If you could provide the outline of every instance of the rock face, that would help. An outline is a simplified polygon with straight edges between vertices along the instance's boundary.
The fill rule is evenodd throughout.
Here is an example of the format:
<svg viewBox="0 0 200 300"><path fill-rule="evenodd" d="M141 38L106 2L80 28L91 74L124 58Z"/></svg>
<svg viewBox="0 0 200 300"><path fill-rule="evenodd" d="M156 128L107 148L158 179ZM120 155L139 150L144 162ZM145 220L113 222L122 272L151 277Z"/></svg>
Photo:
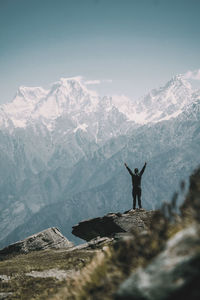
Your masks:
<svg viewBox="0 0 200 300"><path fill-rule="evenodd" d="M54 227L52 227L31 236L23 240L10 245L1 250L0 251L0 258L2 258L8 255L13 254L22 254L27 253L31 251L36 251L40 250L51 249L68 248L73 247L73 243L69 241L66 237L64 237L58 229Z"/></svg>
<svg viewBox="0 0 200 300"><path fill-rule="evenodd" d="M165 249L144 269L140 268L129 277L121 286L117 294L115 299L121 299L164 300L187 299L200 299L200 291L199 287L200 273L200 226L194 225L179 232L167 242Z"/></svg>
<svg viewBox="0 0 200 300"><path fill-rule="evenodd" d="M83 221L73 227L72 233L77 236L84 240L89 241L99 236L102 237L111 237L118 233L130 232L132 229L141 231L144 230L150 226L152 217L157 211L146 211L143 209L137 209L135 210L131 210L122 214L120 213L111 213L104 216Z"/></svg>

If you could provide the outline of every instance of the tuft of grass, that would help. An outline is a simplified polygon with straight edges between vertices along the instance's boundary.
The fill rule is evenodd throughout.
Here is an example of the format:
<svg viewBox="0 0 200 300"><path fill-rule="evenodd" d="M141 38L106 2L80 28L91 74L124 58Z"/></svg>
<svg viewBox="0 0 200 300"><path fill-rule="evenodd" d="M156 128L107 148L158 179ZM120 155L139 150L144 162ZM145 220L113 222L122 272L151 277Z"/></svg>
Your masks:
<svg viewBox="0 0 200 300"><path fill-rule="evenodd" d="M77 299L93 299L89 296L95 294L95 299L103 299L98 297L97 290L101 289L104 280L104 276L106 276L108 271L107 267L108 267L107 263L106 263L110 256L111 255L109 246L105 246L103 249L98 251L95 256L90 263L83 268L80 272L76 272L66 283L66 286L57 293L52 297L48 298L52 300Z"/></svg>

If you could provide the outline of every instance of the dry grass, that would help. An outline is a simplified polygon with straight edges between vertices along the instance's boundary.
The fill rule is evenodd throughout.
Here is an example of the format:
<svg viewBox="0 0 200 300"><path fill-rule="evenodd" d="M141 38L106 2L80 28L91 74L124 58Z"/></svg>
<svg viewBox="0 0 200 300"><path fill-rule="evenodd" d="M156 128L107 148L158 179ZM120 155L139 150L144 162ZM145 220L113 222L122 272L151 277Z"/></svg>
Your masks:
<svg viewBox="0 0 200 300"><path fill-rule="evenodd" d="M81 270L84 266L88 264L95 255L94 251L77 251L69 252L65 250L50 250L46 251L33 252L26 255L19 255L9 259L0 262L0 275L6 275L12 277L8 282L0 281L0 292L12 292L12 295L6 299L19 299L26 300L33 299L42 300L47 299L49 295L56 293L61 287L65 286L66 280L61 281L53 277L45 278L36 278L25 275L32 271L43 271L51 269L66 270L64 271L74 270L74 272Z"/></svg>

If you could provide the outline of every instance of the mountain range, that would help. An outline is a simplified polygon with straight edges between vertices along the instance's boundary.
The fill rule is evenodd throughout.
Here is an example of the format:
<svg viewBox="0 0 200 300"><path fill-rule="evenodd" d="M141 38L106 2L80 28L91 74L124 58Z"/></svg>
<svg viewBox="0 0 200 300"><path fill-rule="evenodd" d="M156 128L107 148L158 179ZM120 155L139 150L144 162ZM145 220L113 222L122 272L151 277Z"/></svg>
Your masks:
<svg viewBox="0 0 200 300"><path fill-rule="evenodd" d="M160 206L163 201L168 201L179 188L180 181L187 179L192 170L198 166L200 149L200 90L194 90L186 79L181 75L177 75L159 89L155 89L143 97L137 100L131 100L125 96L101 97L95 92L88 89L81 77L63 78L56 82L47 90L40 87L19 87L13 101L0 107L0 217L0 226L1 234L0 243L2 247L48 227L58 226L67 237L73 239L71 233L71 227L82 219L102 215L111 211L121 211L129 209L132 205L130 177L123 165L124 161L132 168L136 167L141 168L146 160L147 167L143 177L143 206L148 209Z"/></svg>

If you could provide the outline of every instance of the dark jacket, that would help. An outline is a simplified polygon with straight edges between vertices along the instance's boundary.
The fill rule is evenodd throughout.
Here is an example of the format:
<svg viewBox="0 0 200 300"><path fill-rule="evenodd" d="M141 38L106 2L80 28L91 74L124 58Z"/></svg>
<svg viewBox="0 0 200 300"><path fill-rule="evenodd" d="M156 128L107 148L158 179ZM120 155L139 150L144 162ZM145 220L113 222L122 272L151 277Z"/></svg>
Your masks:
<svg viewBox="0 0 200 300"><path fill-rule="evenodd" d="M128 171L132 177L132 182L133 188L137 190L137 189L141 189L141 178L143 174L146 167L146 163L145 163L141 171L138 173L137 174L133 173L131 169L127 166L126 167Z"/></svg>

